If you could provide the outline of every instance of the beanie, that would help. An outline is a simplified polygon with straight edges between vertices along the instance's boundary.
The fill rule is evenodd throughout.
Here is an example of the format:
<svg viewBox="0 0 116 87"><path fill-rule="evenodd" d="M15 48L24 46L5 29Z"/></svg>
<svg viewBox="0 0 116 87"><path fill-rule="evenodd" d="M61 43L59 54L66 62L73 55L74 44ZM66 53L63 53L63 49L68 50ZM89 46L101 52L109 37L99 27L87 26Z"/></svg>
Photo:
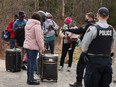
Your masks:
<svg viewBox="0 0 116 87"><path fill-rule="evenodd" d="M68 17L64 19L64 21L66 24L70 24L72 22L72 18L70 17Z"/></svg>

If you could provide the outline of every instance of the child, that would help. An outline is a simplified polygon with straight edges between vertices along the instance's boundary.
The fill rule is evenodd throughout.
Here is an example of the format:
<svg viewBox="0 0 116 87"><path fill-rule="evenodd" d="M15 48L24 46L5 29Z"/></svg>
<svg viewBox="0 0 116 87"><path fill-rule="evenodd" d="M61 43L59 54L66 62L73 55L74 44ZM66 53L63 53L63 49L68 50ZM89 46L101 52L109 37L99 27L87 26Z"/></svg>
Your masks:
<svg viewBox="0 0 116 87"><path fill-rule="evenodd" d="M69 35L69 40L70 46L69 50L72 50L72 42L78 43L77 42L77 41L79 37L80 36L69 32L67 33L69 33L68 37ZM73 21L69 24L69 29L77 29L78 27L77 28L76 23L77 22Z"/></svg>

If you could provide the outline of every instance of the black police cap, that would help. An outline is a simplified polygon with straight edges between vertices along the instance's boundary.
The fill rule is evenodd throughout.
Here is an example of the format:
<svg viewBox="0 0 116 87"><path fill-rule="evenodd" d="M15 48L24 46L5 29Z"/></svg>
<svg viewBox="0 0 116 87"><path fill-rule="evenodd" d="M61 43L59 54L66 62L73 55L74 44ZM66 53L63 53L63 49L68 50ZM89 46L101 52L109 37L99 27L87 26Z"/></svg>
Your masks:
<svg viewBox="0 0 116 87"><path fill-rule="evenodd" d="M109 15L109 11L106 7L103 7L99 8L97 13L100 15L105 17Z"/></svg>

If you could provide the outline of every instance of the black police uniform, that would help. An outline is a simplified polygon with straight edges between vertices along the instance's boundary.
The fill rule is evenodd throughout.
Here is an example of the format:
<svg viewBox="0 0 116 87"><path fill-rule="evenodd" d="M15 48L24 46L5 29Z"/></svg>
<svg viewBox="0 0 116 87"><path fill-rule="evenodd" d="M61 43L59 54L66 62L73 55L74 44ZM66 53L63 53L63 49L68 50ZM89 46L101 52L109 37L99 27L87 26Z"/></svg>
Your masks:
<svg viewBox="0 0 116 87"><path fill-rule="evenodd" d="M111 64L112 66L112 60L110 56L111 52L111 48L113 40L113 28L109 26L108 28L103 28L98 25L95 25L95 26L97 29L97 35L95 39L93 39L88 48L87 52L87 56L89 60L89 62L87 64L86 71L84 79L85 83L85 87L109 87L110 82L111 84L112 78L112 69Z"/></svg>
<svg viewBox="0 0 116 87"><path fill-rule="evenodd" d="M82 52L80 55L78 62L77 61L76 74L77 74L76 79L77 81L75 82L79 85L83 84L82 83L83 75L86 64L84 57L85 57L85 53ZM85 24L81 27L77 29L71 29L65 30L71 32L75 34L81 34L81 40L82 40L84 35L86 31L91 25L95 24L95 23L94 19L93 21L89 21L85 22ZM70 84L70 86L73 86L77 84L75 84Z"/></svg>

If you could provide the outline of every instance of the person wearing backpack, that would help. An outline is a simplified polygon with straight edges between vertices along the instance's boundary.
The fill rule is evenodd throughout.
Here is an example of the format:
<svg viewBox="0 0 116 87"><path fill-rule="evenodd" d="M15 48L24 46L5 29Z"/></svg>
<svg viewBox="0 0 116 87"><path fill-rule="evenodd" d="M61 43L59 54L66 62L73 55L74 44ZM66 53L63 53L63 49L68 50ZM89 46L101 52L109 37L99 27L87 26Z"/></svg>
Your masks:
<svg viewBox="0 0 116 87"><path fill-rule="evenodd" d="M18 47L16 46L21 47L22 51L22 58L23 58L24 54L24 50L26 49L22 48L23 46L24 39L24 35L25 29L24 31L25 27L25 24L26 26L27 20L25 19L25 15L24 11L19 11L18 14L18 18L14 23L13 28L15 35L15 46ZM22 66L21 66L23 70L26 70L26 61L22 61ZM22 59L22 60L23 60L23 59Z"/></svg>
<svg viewBox="0 0 116 87"><path fill-rule="evenodd" d="M27 20L25 19L25 15L24 11L19 11L18 15L18 19L14 22L13 31L14 29L15 36L16 44L21 47L23 46L24 38L24 28L26 24Z"/></svg>
<svg viewBox="0 0 116 87"><path fill-rule="evenodd" d="M45 46L47 50L50 46L50 51L53 55L54 53L54 43L56 36L56 29L57 31L59 27L55 22L54 20L53 22L53 18L52 14L51 14L47 12L46 15L46 19L44 23L43 24L43 28L44 36Z"/></svg>
<svg viewBox="0 0 116 87"><path fill-rule="evenodd" d="M19 11L18 15L18 19L14 22L13 30L15 31L20 27L24 25L26 25L27 20L25 19L25 15L24 11Z"/></svg>
<svg viewBox="0 0 116 87"><path fill-rule="evenodd" d="M10 49L13 49L15 44L14 36L13 25L16 20L17 18L18 20L18 15L16 14L15 13L14 20L9 22L7 28L7 30L10 34Z"/></svg>

